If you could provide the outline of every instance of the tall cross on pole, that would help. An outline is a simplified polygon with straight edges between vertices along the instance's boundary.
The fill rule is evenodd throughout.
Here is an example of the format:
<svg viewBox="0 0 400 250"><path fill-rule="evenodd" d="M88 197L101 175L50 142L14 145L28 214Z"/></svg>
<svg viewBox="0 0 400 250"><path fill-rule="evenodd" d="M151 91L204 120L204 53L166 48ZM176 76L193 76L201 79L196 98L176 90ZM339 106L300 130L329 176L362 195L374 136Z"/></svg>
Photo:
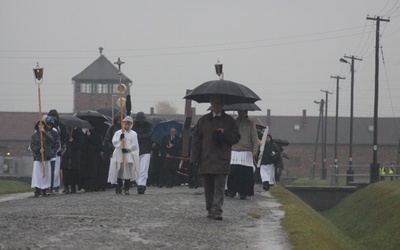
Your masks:
<svg viewBox="0 0 400 250"><path fill-rule="evenodd" d="M123 101L122 94L125 90L125 86L122 85L121 74L122 76L121 69L121 65L125 63L121 61L119 57L118 56L118 61L113 63L118 65L119 83L118 88L120 96L119 100L120 104L120 114L121 128L122 134L124 134L123 113ZM122 154L123 158L123 165L125 171L126 160L125 157L125 154ZM125 146L124 139L122 139L121 142L121 147L124 148Z"/></svg>
<svg viewBox="0 0 400 250"><path fill-rule="evenodd" d="M118 57L118 61L113 63L118 65L119 75L121 75L121 65L125 63L126 62L121 61L120 58L121 57Z"/></svg>

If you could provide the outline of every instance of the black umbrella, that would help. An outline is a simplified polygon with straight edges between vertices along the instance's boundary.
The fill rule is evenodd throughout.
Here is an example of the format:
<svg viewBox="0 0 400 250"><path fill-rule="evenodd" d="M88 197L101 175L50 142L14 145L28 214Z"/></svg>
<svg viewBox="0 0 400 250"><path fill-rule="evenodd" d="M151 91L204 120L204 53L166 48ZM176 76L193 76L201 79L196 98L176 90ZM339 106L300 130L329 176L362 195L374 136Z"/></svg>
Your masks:
<svg viewBox="0 0 400 250"><path fill-rule="evenodd" d="M96 132L102 136L104 136L109 127L108 123L106 122L111 122L112 124L112 120L111 117L104 115L101 113L97 111L91 110L84 110L76 113L75 116L88 121L96 131Z"/></svg>
<svg viewBox="0 0 400 250"><path fill-rule="evenodd" d="M252 103L236 103L238 104L224 105L223 110L228 111L261 111L261 110L256 104Z"/></svg>
<svg viewBox="0 0 400 250"><path fill-rule="evenodd" d="M261 111L261 110L256 104L252 103L236 103L238 104L225 105L223 106L223 110L228 111ZM209 107L208 110L211 110L211 107Z"/></svg>
<svg viewBox="0 0 400 250"><path fill-rule="evenodd" d="M224 103L228 105L238 103L253 103L259 100L261 100L260 97L247 87L241 84L235 82L224 80L215 80L213 81L209 81L202 84L195 88L188 94L183 98L193 100L199 103L206 103L210 102L211 96L216 95L224 95Z"/></svg>
<svg viewBox="0 0 400 250"><path fill-rule="evenodd" d="M66 127L81 128L87 128L91 129L92 128L91 124L87 121L81 119L75 116L71 115L60 115L60 120Z"/></svg>
<svg viewBox="0 0 400 250"><path fill-rule="evenodd" d="M118 109L119 108L109 106L103 107L102 107L96 110L102 114L112 118L115 118L112 116L114 116L121 111Z"/></svg>
<svg viewBox="0 0 400 250"><path fill-rule="evenodd" d="M75 117L76 116L82 119L91 117L95 117L100 120L106 121L107 120L112 120L111 117L107 116L103 114L98 111L92 110L82 110L84 111L80 111L76 113L75 112Z"/></svg>

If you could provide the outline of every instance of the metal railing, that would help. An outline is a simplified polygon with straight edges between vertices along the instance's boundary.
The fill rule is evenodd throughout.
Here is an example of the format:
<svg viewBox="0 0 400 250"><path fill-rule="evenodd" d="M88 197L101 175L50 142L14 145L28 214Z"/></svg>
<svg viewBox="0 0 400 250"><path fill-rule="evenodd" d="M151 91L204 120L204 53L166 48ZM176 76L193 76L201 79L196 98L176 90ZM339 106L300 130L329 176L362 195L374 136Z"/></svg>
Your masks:
<svg viewBox="0 0 400 250"><path fill-rule="evenodd" d="M370 183L370 165L351 165L350 169L350 165L330 165L330 186L351 186L358 183ZM400 165L393 165L389 166L382 165L385 169L385 175L380 174L380 181L399 179L400 175ZM389 174L389 168L393 166L394 174ZM347 170L352 169L351 173Z"/></svg>

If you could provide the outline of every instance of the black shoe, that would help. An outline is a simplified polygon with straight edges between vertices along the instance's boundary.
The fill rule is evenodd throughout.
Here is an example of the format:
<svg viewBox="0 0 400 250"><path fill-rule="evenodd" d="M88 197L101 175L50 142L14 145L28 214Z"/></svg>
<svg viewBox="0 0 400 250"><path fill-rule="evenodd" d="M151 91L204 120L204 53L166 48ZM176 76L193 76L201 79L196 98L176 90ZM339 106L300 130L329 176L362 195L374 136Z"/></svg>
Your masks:
<svg viewBox="0 0 400 250"><path fill-rule="evenodd" d="M263 182L263 189L266 191L268 191L270 187L269 182L267 181L265 182Z"/></svg>
<svg viewBox="0 0 400 250"><path fill-rule="evenodd" d="M37 189L34 193L34 196L32 197L36 198L40 197L41 194L39 189L39 192Z"/></svg>
<svg viewBox="0 0 400 250"><path fill-rule="evenodd" d="M229 195L229 191L227 190L225 190L225 197L228 197Z"/></svg>
<svg viewBox="0 0 400 250"><path fill-rule="evenodd" d="M216 220L222 220L223 219L222 215L218 214L213 214L213 219Z"/></svg>
<svg viewBox="0 0 400 250"><path fill-rule="evenodd" d="M122 194L122 189L119 187L117 187L115 193L116 191L117 196L118 195Z"/></svg>
<svg viewBox="0 0 400 250"><path fill-rule="evenodd" d="M240 198L241 200L245 200L246 199L246 195L244 194L240 194Z"/></svg>
<svg viewBox="0 0 400 250"><path fill-rule="evenodd" d="M233 198L237 195L236 194L235 192L229 192L229 197Z"/></svg>
<svg viewBox="0 0 400 250"><path fill-rule="evenodd" d="M47 189L42 189L41 193L41 197L47 197Z"/></svg>
<svg viewBox="0 0 400 250"><path fill-rule="evenodd" d="M144 194L145 192L145 188L146 190L145 186L138 186L137 190L138 194Z"/></svg>

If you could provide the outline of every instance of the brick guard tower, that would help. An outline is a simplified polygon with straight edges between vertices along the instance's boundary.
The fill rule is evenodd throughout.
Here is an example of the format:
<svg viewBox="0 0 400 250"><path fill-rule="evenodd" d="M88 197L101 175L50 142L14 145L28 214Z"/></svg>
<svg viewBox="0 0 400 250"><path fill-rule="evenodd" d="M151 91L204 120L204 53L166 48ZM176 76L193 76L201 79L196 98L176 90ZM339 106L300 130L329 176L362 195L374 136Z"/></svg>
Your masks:
<svg viewBox="0 0 400 250"><path fill-rule="evenodd" d="M81 110L96 110L102 107L107 107L116 106L116 102L119 97L119 93L117 89L120 79L118 68L102 54L104 48L100 47L99 49L100 53L100 57L97 59L80 73L73 77L72 79L74 86L74 99L73 112L77 112ZM121 82L128 88L123 95L125 98L130 92L131 80L123 74L121 74Z"/></svg>

